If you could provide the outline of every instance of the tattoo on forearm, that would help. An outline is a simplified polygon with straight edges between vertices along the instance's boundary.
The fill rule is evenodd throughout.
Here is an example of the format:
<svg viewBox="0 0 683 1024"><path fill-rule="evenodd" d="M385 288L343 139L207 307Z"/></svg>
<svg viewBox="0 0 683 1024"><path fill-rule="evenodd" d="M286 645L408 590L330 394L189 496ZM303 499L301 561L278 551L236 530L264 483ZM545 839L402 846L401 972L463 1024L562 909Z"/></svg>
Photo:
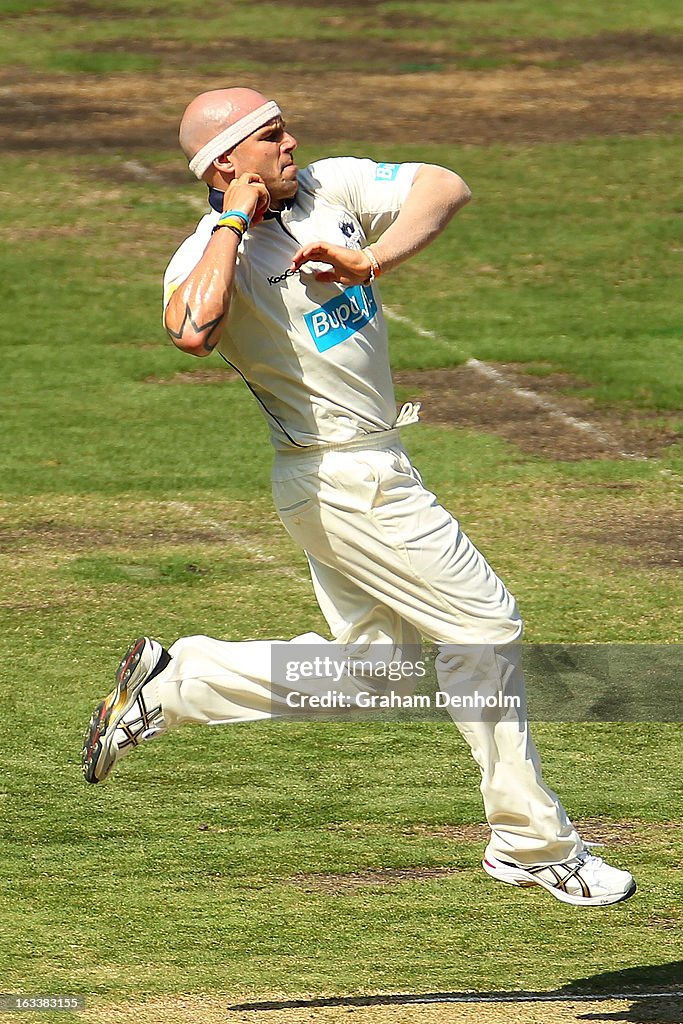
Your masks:
<svg viewBox="0 0 683 1024"><path fill-rule="evenodd" d="M202 347L210 353L216 346L217 342L211 343L211 337L225 316L222 314L216 318L200 325L195 322L189 303L186 303L184 315L179 331L174 331L171 327L167 325L167 331L171 338L175 340L179 340L184 336L186 325L188 323L195 334L200 334L206 331L207 333L203 341Z"/></svg>

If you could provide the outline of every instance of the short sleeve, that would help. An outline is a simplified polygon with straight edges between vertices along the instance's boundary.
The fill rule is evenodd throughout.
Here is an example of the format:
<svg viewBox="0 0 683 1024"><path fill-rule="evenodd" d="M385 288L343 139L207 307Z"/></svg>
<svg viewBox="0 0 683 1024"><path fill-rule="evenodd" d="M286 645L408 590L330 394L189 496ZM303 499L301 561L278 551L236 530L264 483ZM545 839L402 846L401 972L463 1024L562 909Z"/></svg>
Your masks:
<svg viewBox="0 0 683 1024"><path fill-rule="evenodd" d="M396 218L411 188L416 172L423 165L419 163L378 163L368 159L343 157L320 160L310 165L301 174L300 181L303 186L330 202L343 206L356 216L370 242L376 240Z"/></svg>
<svg viewBox="0 0 683 1024"><path fill-rule="evenodd" d="M189 275L200 260L211 236L211 231L217 219L217 215L209 214L200 221L194 234L185 239L173 256L165 272L163 282L163 306L164 312L172 295L177 288Z"/></svg>

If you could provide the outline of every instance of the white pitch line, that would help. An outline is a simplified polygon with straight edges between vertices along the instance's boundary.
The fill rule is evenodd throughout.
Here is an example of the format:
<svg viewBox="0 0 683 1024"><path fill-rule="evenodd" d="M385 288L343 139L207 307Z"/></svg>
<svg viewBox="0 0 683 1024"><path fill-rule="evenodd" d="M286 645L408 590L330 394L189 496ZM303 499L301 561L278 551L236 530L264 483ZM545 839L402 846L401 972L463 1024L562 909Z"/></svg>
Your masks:
<svg viewBox="0 0 683 1024"><path fill-rule="evenodd" d="M493 366L474 357L466 358L464 365L511 392L520 398L541 409L547 414L568 426L585 433L609 447L620 457L640 461L649 461L648 457L640 453L624 452L616 440L592 424L570 415L555 403L528 389L520 387ZM442 341L436 333L422 327L403 315L388 307L384 307L385 315L390 319L407 326L419 336L431 340ZM466 356L462 349L453 346L461 355Z"/></svg>
<svg viewBox="0 0 683 1024"><path fill-rule="evenodd" d="M654 999L677 999L683 997L683 992L670 992L661 992L589 994L533 994L515 993L496 995L486 995L480 996L459 994L451 996L437 996L411 999L407 1005L414 1003L494 1003L539 1002L579 1002L620 1001Z"/></svg>
<svg viewBox="0 0 683 1024"><path fill-rule="evenodd" d="M163 179L153 170L147 167L137 160L128 160L123 163L123 168L129 172L134 177L138 179L155 183L162 183Z"/></svg>
<svg viewBox="0 0 683 1024"><path fill-rule="evenodd" d="M265 552L258 546L226 528L225 524L215 520L206 518L200 510L188 503L177 501L168 501L160 503L165 507L183 513L186 517L201 521L202 526L207 527L230 544L245 551L254 561L267 564L277 569L279 574L296 580L300 582L308 582L308 578L293 569L281 565L280 561L276 557Z"/></svg>

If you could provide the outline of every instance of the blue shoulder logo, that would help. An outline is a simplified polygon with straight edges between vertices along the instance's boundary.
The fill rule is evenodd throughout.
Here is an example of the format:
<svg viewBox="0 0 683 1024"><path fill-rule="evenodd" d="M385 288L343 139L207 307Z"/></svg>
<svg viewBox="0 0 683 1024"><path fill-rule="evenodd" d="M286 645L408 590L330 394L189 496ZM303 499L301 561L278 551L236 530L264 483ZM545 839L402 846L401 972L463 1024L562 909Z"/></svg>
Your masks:
<svg viewBox="0 0 683 1024"><path fill-rule="evenodd" d="M374 318L377 312L377 306L371 287L367 285L357 285L346 289L342 293L312 312L305 314L304 319L318 352L324 352L346 340L359 331Z"/></svg>
<svg viewBox="0 0 683 1024"><path fill-rule="evenodd" d="M397 163L378 163L376 167L375 179L381 181L395 181L400 165Z"/></svg>

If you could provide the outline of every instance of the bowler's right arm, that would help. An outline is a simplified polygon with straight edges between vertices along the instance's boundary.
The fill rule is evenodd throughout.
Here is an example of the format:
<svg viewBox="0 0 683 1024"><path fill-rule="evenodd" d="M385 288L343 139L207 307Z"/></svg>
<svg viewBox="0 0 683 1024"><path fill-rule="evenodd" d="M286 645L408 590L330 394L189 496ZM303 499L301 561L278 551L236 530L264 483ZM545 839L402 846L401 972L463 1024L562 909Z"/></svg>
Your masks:
<svg viewBox="0 0 683 1024"><path fill-rule="evenodd" d="M200 259L186 279L175 288L166 306L164 314L164 326L174 344L183 351L194 356L203 357L210 355L220 341L224 324L229 310L240 238L227 227L213 233ZM223 210L242 210L254 223L261 219L270 202L268 191L260 178L253 174L244 174L230 183L225 193Z"/></svg>

